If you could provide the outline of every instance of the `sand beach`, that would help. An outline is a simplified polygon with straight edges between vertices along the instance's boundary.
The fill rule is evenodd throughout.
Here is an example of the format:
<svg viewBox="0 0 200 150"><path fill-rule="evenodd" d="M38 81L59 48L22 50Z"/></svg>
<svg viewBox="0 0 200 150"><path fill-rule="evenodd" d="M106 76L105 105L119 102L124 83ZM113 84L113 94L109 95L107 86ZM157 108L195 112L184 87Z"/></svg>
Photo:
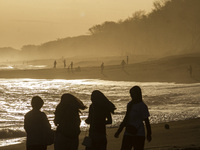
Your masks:
<svg viewBox="0 0 200 150"><path fill-rule="evenodd" d="M145 149L150 150L199 150L200 148L200 118L195 118L197 119L191 119L182 121L178 121L170 122L167 123L170 127L169 129L165 129L165 127L164 127L166 123L155 124L152 125L152 140L149 144L146 140L145 147ZM122 133L118 139L114 138L114 133L116 132L117 128L108 128L107 131L108 146L108 150L119 150L120 148L123 135L123 131ZM25 150L25 143L21 143L23 144L18 144L10 146L2 147L0 147L0 150ZM84 150L84 146L80 145L83 140L83 139L86 134L85 132L81 132L79 139L80 139L79 150ZM48 150L54 150L53 145L49 146L48 145Z"/></svg>
<svg viewBox="0 0 200 150"><path fill-rule="evenodd" d="M102 73L100 66L88 67L82 67L81 70L77 70L76 67L72 70L68 70L67 68L61 68L31 69L24 69L0 70L0 78L9 79L27 78L38 79L98 79L116 81L124 81L147 82L162 82L185 83L200 83L200 62L198 58L185 59L183 58L178 60L177 59L167 60L161 60L131 64L127 65L123 68L119 65L113 65L105 66L105 67ZM149 144L146 140L145 149L156 150L195 150L200 149L200 118L195 119L191 119L179 121L168 122L170 129L165 129L164 127L166 123L152 124L152 136L153 140ZM107 128L108 150L116 150L120 148L123 135L122 133L118 139L114 138L114 134L117 129L115 128ZM25 150L25 143L20 143L22 144L18 144L4 147L0 147L0 150ZM84 148L81 144L86 133L81 131L80 139L79 150L84 150ZM192 64L193 68L192 76L190 75L187 69L189 64ZM54 150L53 145L48 147L48 150Z"/></svg>

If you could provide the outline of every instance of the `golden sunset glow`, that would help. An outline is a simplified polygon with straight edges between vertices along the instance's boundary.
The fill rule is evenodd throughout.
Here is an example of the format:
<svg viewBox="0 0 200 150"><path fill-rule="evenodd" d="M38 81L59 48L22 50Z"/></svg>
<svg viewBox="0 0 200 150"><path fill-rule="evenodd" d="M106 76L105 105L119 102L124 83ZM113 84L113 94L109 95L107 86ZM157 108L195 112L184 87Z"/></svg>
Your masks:
<svg viewBox="0 0 200 150"><path fill-rule="evenodd" d="M136 11L140 10L144 10L147 12L151 11L152 7L153 0L87 0L34 0L19 0L15 1L11 0L0 0L0 47L11 47L19 49L24 45L31 44L41 44L48 41L71 36L76 36L81 35L88 34L88 29L94 25L102 23L106 21L117 21L125 19L132 15Z"/></svg>

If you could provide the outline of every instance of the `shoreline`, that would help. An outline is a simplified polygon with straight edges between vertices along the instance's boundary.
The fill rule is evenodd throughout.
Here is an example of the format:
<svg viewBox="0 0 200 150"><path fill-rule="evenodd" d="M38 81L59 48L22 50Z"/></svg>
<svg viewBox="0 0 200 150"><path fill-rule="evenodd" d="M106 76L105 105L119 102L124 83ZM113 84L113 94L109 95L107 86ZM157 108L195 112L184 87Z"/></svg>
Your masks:
<svg viewBox="0 0 200 150"><path fill-rule="evenodd" d="M121 81L147 82L158 82L179 83L183 83L187 84L192 83L200 83L200 71L195 73L192 77L187 73L183 67L178 69L174 69L170 68L170 72L169 69L160 68L157 68L157 66L152 67L144 65L145 64L142 65L130 64L123 69L119 66L107 66L101 73L100 67L85 67L80 70L75 69L72 71L65 68L58 68L54 69L54 68L39 69L17 70L0 70L0 78L11 79L27 78L36 79L65 79L69 80L78 79L98 79L102 80Z"/></svg>
<svg viewBox="0 0 200 150"><path fill-rule="evenodd" d="M145 142L145 149L154 150L187 150L199 150L200 148L200 141L199 143L200 137L200 118L196 118L194 119L190 119L179 121L175 121L164 123L154 124L150 125L152 126L152 140L149 144L146 140ZM108 150L115 150L120 149L123 135L123 130L118 139L114 138L114 134L117 130L117 128L107 128L107 133L108 147L107 145ZM25 141L24 143L18 144L2 147L0 147L0 150L25 150ZM83 150L86 148L85 147L81 145L83 139L86 134L83 130L79 137L79 150ZM48 145L48 150L54 150L53 145L49 146ZM171 127L169 129L165 129L165 124L167 124Z"/></svg>

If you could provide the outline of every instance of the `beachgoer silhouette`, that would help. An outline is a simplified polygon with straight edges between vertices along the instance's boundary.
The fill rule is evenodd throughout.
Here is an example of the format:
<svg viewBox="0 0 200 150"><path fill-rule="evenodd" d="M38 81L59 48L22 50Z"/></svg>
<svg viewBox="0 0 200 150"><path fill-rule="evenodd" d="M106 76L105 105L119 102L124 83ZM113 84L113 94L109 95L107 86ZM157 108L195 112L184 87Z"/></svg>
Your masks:
<svg viewBox="0 0 200 150"><path fill-rule="evenodd" d="M144 149L145 137L145 130L144 126L143 121L145 121L145 123L147 131L147 140L150 142L152 138L151 137L151 128L148 117L150 116L149 113L147 105L143 102L142 98L142 94L141 90L139 86L135 86L130 89L130 93L132 100L127 105L127 111L125 116L117 131L114 136L118 139L119 135L125 126L125 129L126 127L124 134L122 142L121 150L132 150L130 149L134 148L134 150L142 150Z"/></svg>
<svg viewBox="0 0 200 150"><path fill-rule="evenodd" d="M54 64L54 68L56 68L57 63L55 59Z"/></svg>
<svg viewBox="0 0 200 150"><path fill-rule="evenodd" d="M66 68L66 62L65 58L63 62L64 64L64 68Z"/></svg>
<svg viewBox="0 0 200 150"><path fill-rule="evenodd" d="M124 68L124 67L126 64L124 60L122 60L121 64L123 70Z"/></svg>
<svg viewBox="0 0 200 150"><path fill-rule="evenodd" d="M106 128L106 124L112 124L112 120L111 113L114 113L115 108L116 109L113 103L109 101L105 95L101 92L97 90L96 90L92 92L91 99L92 103L89 108L89 113L88 118L84 121L88 124L90 124L89 133L90 138L91 136L92 142L92 146L90 147L86 147L86 150L106 150L107 148Z"/></svg>
<svg viewBox="0 0 200 150"><path fill-rule="evenodd" d="M70 150L78 150L79 141L80 127L80 122L81 122L79 114L81 108L82 110L86 109L86 106L82 103L83 102L74 96L68 93L62 95L60 103L57 105L55 113L55 117L54 122L57 127L56 132L55 140L54 145L54 149L57 150L65 150L63 149Z"/></svg>
<svg viewBox="0 0 200 150"><path fill-rule="evenodd" d="M188 72L189 70L190 77L192 77L192 74L193 70L191 64L188 68Z"/></svg>
<svg viewBox="0 0 200 150"><path fill-rule="evenodd" d="M47 132L51 132L51 126L49 122L45 113L40 111L40 110L44 103L42 99L38 96L34 96L32 99L31 104L33 109L27 113L26 113L24 121L24 128L27 134L26 147L27 150L47 150L47 146L48 144L46 139L48 138Z"/></svg>
<svg viewBox="0 0 200 150"><path fill-rule="evenodd" d="M127 65L129 62L129 56L127 56Z"/></svg>
<svg viewBox="0 0 200 150"><path fill-rule="evenodd" d="M104 63L102 61L101 68L101 73L103 73L104 69Z"/></svg>
<svg viewBox="0 0 200 150"><path fill-rule="evenodd" d="M71 72L73 72L73 60L70 65L71 69Z"/></svg>

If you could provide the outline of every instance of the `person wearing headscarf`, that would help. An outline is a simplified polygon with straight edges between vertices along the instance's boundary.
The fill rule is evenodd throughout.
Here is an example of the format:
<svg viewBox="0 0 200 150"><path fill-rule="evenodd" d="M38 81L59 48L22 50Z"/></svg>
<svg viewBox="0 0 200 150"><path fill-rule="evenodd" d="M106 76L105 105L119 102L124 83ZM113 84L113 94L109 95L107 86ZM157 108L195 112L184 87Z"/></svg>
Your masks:
<svg viewBox="0 0 200 150"><path fill-rule="evenodd" d="M101 91L97 90L94 90L91 95L91 99L92 103L89 108L89 113L88 118L84 121L88 124L90 124L89 133L89 137L91 137L92 141L92 146L90 147L86 147L86 150L106 150L107 148L106 128L107 123L108 124L112 124L112 120L111 113L114 113L115 108L116 109L114 104L110 101L108 99Z"/></svg>
<svg viewBox="0 0 200 150"><path fill-rule="evenodd" d="M86 107L81 100L71 94L67 93L62 95L60 103L57 105L55 113L55 117L54 122L57 127L56 132L55 140L54 145L54 149L57 150L65 150L63 149L72 150L78 150L79 141L80 127L80 122L81 122L79 114L80 112L80 110L82 110L86 109Z"/></svg>
<svg viewBox="0 0 200 150"><path fill-rule="evenodd" d="M143 102L142 98L142 94L141 89L139 86L135 86L130 89L130 95L132 99L127 105L127 109L126 114L123 120L114 136L118 139L119 135L125 126L125 130L122 142L121 150L132 150L130 149L134 148L134 150L144 150L145 138L145 130L143 121L145 123L147 131L147 139L149 143L152 139L151 134L151 128L149 120L148 116L149 117L150 116L147 105Z"/></svg>
<svg viewBox="0 0 200 150"><path fill-rule="evenodd" d="M40 111L40 110L45 102L38 96L34 96L31 101L32 110L25 114L24 121L24 128L27 134L26 146L26 150L47 150L47 144L48 146L47 140L47 136L48 132L51 132L51 126L45 113Z"/></svg>

